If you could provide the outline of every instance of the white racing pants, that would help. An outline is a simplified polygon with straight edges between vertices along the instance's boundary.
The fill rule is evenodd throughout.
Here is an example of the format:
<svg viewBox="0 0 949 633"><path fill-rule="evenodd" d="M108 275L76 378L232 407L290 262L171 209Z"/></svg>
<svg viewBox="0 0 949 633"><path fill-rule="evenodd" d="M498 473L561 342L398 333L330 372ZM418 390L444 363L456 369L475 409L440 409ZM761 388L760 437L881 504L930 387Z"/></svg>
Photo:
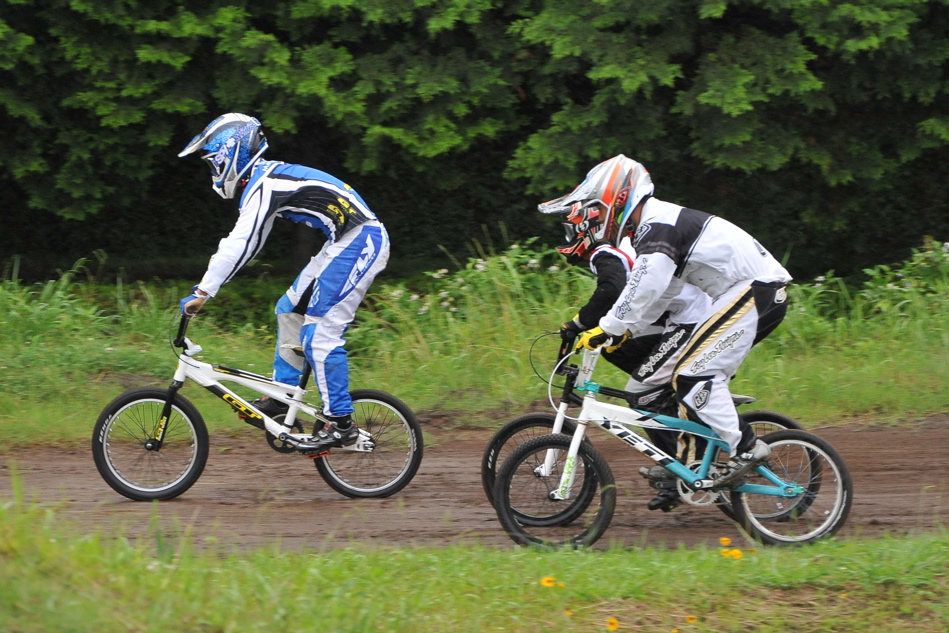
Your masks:
<svg viewBox="0 0 949 633"><path fill-rule="evenodd" d="M304 366L304 360L285 346L302 346L322 398L324 415L339 416L353 413L349 389L348 357L344 345L344 333L354 318L357 309L376 275L384 269L389 257L389 238L383 226L376 221L370 221L348 232L335 242L329 243L309 262L276 306L278 337L274 363L274 380L289 385L298 385Z"/></svg>
<svg viewBox="0 0 949 633"><path fill-rule="evenodd" d="M787 293L783 284L771 284L754 281L746 281L735 285L714 301L705 319L696 326L673 369L672 380L679 405L679 417L701 422L712 428L730 446L732 455L741 450L746 450L754 437L751 431L746 432L752 437L742 437L737 412L728 387L729 382L753 346L769 334L783 319L787 310Z"/></svg>

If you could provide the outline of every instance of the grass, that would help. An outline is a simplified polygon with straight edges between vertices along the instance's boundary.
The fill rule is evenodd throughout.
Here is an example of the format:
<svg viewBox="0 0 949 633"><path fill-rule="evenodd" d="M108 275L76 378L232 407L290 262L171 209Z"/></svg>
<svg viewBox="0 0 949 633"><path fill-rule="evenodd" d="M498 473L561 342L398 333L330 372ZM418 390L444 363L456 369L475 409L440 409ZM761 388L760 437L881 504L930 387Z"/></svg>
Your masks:
<svg viewBox="0 0 949 633"><path fill-rule="evenodd" d="M548 390L537 374L547 375L558 337L534 340L574 315L578 305L590 292L594 281L577 267L560 270L556 254L527 245L457 263L455 271L433 271L420 283L392 282L375 285L348 334L353 388L371 387L396 393L420 414L441 414L461 425L494 427L534 405L542 406ZM856 289L831 276L791 287L791 312L777 331L753 350L733 384L733 391L757 397L757 407L782 411L813 427L857 419L866 422L891 422L949 411L949 365L944 360L949 341L949 254L941 244L931 244L900 266L869 269L865 285ZM85 441L100 409L128 386L169 383L176 359L170 343L176 321L177 300L187 292L184 284L156 282L101 287L84 265L57 280L29 286L10 278L0 284L0 312L5 316L0 343L0 445L8 448L36 440ZM284 287L265 276L241 278L228 286L193 324L189 335L204 346L206 360L269 374L274 338L271 303ZM232 429L238 424L227 407L192 384L183 393L198 404L213 431ZM622 385L626 378L603 362L597 378L605 384Z"/></svg>
<svg viewBox="0 0 949 633"><path fill-rule="evenodd" d="M323 552L287 553L274 546L241 555L224 551L209 539L196 548L189 533L171 537L155 518L151 532L136 540L101 534L76 535L50 511L24 501L18 491L16 498L0 505L0 630L10 633L83 631L122 632L385 631L389 632L586 631L751 631L755 632L942 631L949 627L949 533L941 532L902 539L851 540L790 549L755 549L738 542L712 548L540 552L531 550L466 547L389 549L356 546Z"/></svg>
<svg viewBox="0 0 949 633"><path fill-rule="evenodd" d="M110 631L208 633L267 631L716 631L943 631L949 629L949 533L942 531L909 537L822 543L804 548L754 550L742 542L710 548L543 552L476 547L406 548L350 547L319 552L282 552L277 545L242 554L162 523L156 512L150 532L134 539L119 533L82 533L56 518L55 510L25 501L15 476L13 498L0 503L0 630L9 633ZM531 370L531 340L573 315L593 280L575 270L555 270L553 254L525 245L458 264L455 271L434 271L420 284L390 283L375 288L351 333L354 385L392 390L418 411L451 414L457 424L497 425L545 396L543 385ZM761 407L782 410L813 426L851 419L897 421L949 410L945 356L949 325L949 253L934 243L900 266L870 269L866 283L856 289L831 276L793 287L791 315L747 360L733 390L757 396ZM9 451L38 442L88 442L92 424L104 404L128 386L168 382L175 361L167 341L184 284L153 283L103 287L83 266L57 280L25 287L13 277L0 284L0 359L0 443ZM268 371L274 342L268 303L281 291L270 281L244 278L215 299L190 333L216 362ZM238 424L227 407L193 386L186 392L218 433ZM549 338L535 349L533 363L547 368L555 345Z"/></svg>

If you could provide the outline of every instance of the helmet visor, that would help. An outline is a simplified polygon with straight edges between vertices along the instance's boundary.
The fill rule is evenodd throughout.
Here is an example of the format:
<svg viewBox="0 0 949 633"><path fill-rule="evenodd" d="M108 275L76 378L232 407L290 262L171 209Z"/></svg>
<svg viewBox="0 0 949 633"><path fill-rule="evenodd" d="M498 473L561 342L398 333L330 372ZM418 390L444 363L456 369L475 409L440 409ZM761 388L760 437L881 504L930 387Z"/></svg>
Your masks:
<svg viewBox="0 0 949 633"><path fill-rule="evenodd" d="M208 154L202 157L202 158L209 167L213 179L217 181L221 179L226 171L228 160L228 154L224 146L220 150Z"/></svg>

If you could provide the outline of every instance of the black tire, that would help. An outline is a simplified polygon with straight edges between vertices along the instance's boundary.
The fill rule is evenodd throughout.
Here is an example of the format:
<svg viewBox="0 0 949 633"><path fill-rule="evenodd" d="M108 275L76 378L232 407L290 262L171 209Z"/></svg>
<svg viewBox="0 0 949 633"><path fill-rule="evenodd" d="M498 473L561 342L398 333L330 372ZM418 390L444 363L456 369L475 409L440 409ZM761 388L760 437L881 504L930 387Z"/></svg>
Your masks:
<svg viewBox="0 0 949 633"><path fill-rule="evenodd" d="M792 418L782 413L766 410L754 410L740 413L741 419L752 427L760 438L774 432L784 430L804 430L803 426ZM724 514L734 521L738 520L732 508L728 494L722 494L716 505ZM727 456L718 455L712 460L717 461L727 461ZM802 498L801 502L807 503L807 498ZM775 508L774 512L781 512Z"/></svg>
<svg viewBox="0 0 949 633"><path fill-rule="evenodd" d="M765 465L783 481L800 485L805 491L797 497L786 499L788 512L772 513L777 497L731 491L731 504L738 522L755 540L768 545L786 545L811 543L834 535L845 523L852 505L852 481L848 468L839 454L828 442L813 434L798 430L787 430L770 434L761 439L771 445L772 453ZM756 473L747 482L753 484L772 485L768 481Z"/></svg>
<svg viewBox="0 0 949 633"><path fill-rule="evenodd" d="M421 428L410 408L397 397L382 391L365 389L350 392L355 410L351 417L361 430L370 434L375 445L373 450L364 452L344 449L333 449L329 455L314 459L315 466L322 477L332 489L345 496L353 498L381 498L390 496L398 492L411 482L421 463L423 455L423 440Z"/></svg>
<svg viewBox="0 0 949 633"><path fill-rule="evenodd" d="M547 411L522 415L504 424L494 435L489 442L483 454L481 462L481 476L483 488L490 503L494 506L494 490L498 468L517 447L527 440L538 436L551 434L556 415ZM573 435L576 426L569 420L564 420L561 432L565 435Z"/></svg>
<svg viewBox="0 0 949 633"><path fill-rule="evenodd" d="M591 546L600 538L609 526L615 509L616 489L612 473L605 459L588 443L581 443L575 468L575 478L572 490L580 496L586 488L593 490L580 515L568 524L549 522L543 525L526 524L523 520L524 516L536 517L541 523L544 517L551 517L563 514L562 504L569 503L571 507L578 507L576 501L559 501L551 499L551 493L558 488L571 437L561 434L536 437L524 442L513 451L498 471L495 490L496 510L501 526L515 542L522 545L553 548L566 546L575 548ZM557 451L552 470L548 475L538 474L538 469L544 462L548 449Z"/></svg>
<svg viewBox="0 0 949 633"><path fill-rule="evenodd" d="M97 470L109 486L127 498L139 501L166 500L176 497L188 490L199 478L206 464L209 450L208 432L202 417L194 406L180 394L176 394L172 412L166 423L164 442L159 450L149 449L146 443L155 437L169 392L160 388L138 388L127 391L114 399L104 408L95 425L92 440L92 451Z"/></svg>

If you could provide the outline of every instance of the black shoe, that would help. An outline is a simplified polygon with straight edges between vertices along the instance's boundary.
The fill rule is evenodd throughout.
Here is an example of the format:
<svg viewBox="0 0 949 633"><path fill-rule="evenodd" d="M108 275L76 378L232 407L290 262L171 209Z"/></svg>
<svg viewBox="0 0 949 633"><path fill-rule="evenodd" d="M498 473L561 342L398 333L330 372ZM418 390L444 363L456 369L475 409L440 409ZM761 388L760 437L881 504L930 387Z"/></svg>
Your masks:
<svg viewBox="0 0 949 633"><path fill-rule="evenodd" d="M290 407L279 401L267 397L263 397L250 402L253 406L264 414L280 423ZM264 420L256 416L252 417L244 413L238 413L238 417L245 422L259 429L264 430L265 428Z"/></svg>
<svg viewBox="0 0 949 633"><path fill-rule="evenodd" d="M289 409L289 405L274 399L268 396L263 397L252 401L251 404L260 411L270 418L275 418L281 415L286 415Z"/></svg>
<svg viewBox="0 0 949 633"><path fill-rule="evenodd" d="M769 445L759 439L748 451L738 453L727 462L725 469L721 475L715 479L715 487L732 485L747 475L757 466L769 458L771 449Z"/></svg>
<svg viewBox="0 0 949 633"><path fill-rule="evenodd" d="M664 512L670 512L683 503L677 490L665 490L660 492L648 503L647 507L651 512L658 509Z"/></svg>
<svg viewBox="0 0 949 633"><path fill-rule="evenodd" d="M653 481L666 481L673 480L676 478L674 474L663 466L657 465L648 468L646 467L641 467L639 473L646 478Z"/></svg>
<svg viewBox="0 0 949 633"><path fill-rule="evenodd" d="M300 448L306 453L317 452L339 447L349 446L355 443L359 437L359 430L356 424L352 422L350 415L344 416L323 416L328 420L321 429L315 431L313 439Z"/></svg>

